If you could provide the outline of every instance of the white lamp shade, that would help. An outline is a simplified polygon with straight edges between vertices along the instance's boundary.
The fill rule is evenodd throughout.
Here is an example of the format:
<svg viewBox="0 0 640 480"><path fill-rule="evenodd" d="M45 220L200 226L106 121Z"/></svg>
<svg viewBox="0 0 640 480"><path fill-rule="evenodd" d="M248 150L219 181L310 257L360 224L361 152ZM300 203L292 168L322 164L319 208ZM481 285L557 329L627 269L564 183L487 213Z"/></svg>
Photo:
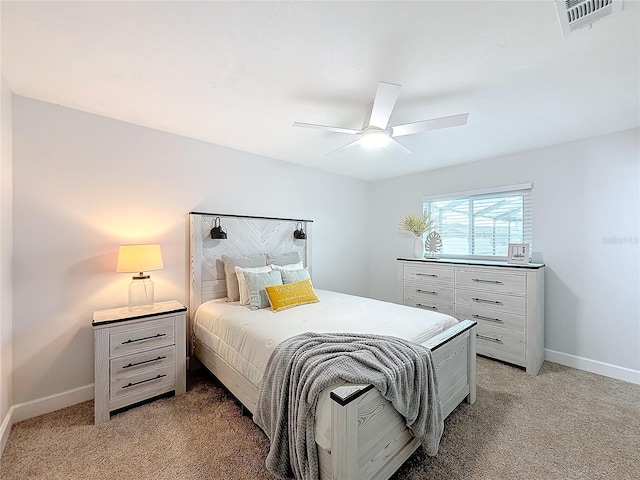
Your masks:
<svg viewBox="0 0 640 480"><path fill-rule="evenodd" d="M163 263L160 245L124 245L120 246L117 265L116 272L130 273L145 272L163 269Z"/></svg>

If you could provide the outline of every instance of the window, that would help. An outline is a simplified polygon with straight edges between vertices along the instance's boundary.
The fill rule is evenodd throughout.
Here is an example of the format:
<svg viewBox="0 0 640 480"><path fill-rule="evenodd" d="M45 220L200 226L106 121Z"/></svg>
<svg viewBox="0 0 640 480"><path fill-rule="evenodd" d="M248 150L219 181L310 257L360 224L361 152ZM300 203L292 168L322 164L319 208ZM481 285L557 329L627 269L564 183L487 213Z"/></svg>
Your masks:
<svg viewBox="0 0 640 480"><path fill-rule="evenodd" d="M434 221L434 230L440 234L442 241L441 255L477 258L507 259L508 243L527 243L531 246L532 241L531 184L525 184L488 190L459 193L450 195L423 198L423 210L429 213Z"/></svg>

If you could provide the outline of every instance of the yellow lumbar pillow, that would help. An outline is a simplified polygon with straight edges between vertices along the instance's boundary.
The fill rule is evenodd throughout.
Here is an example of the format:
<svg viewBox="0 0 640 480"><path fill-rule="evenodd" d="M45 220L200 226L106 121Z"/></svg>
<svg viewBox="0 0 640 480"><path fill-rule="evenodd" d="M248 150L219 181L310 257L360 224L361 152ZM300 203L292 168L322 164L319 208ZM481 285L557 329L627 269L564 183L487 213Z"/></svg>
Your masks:
<svg viewBox="0 0 640 480"><path fill-rule="evenodd" d="M314 303L319 301L314 291L310 280L306 279L301 281L290 283L283 285L274 285L265 287L269 301L274 312L299 305Z"/></svg>

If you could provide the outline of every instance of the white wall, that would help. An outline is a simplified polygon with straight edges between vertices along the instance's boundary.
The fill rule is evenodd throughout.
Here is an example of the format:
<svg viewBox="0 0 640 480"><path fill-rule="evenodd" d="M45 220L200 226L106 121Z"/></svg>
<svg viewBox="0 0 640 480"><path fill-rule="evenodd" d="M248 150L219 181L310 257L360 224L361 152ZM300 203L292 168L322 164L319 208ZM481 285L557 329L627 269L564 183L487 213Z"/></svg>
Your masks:
<svg viewBox="0 0 640 480"><path fill-rule="evenodd" d="M13 403L26 402L93 383L93 336L91 320L93 310L126 305L129 275L114 273L119 244L151 242L162 244L165 269L152 273L157 300L187 301L188 211L194 211L312 219L314 286L363 295L368 293L368 251L354 247L353 238L361 238L366 229L367 183L302 167L21 97L13 96L13 204L14 208L13 245L14 265L13 288Z"/></svg>
<svg viewBox="0 0 640 480"><path fill-rule="evenodd" d="M165 269L154 273L157 299L187 300L187 213L192 210L255 215L310 218L315 220L313 253L314 283L319 287L397 301L396 257L411 255L411 240L396 229L397 219L410 210L420 212L422 196L525 182L534 183L534 250L541 251L547 264L546 347L568 363L574 356L635 372L640 370L640 330L638 296L638 244L604 242L611 237L638 239L639 129L525 153L370 184L20 97L13 96L13 226L2 216L2 239L13 240L13 326L3 324L0 337L12 347L13 405L84 387L93 383L93 351L91 321L92 310L125 305L129 275L114 273L118 244L155 241L163 246ZM2 183L3 208L11 203L11 188ZM2 175L11 170L11 158L3 149ZM2 133L12 132L3 107ZM608 208L619 213L614 216L604 215ZM564 200L573 202L567 209L560 206ZM3 240L2 251L12 253Z"/></svg>
<svg viewBox="0 0 640 480"><path fill-rule="evenodd" d="M12 110L11 93L3 76L0 74L0 455L10 427L9 410L12 405L12 260L12 124Z"/></svg>
<svg viewBox="0 0 640 480"><path fill-rule="evenodd" d="M609 135L500 158L440 169L375 183L370 186L369 201L371 212L370 238L371 274L370 293L375 298L398 301L396 257L411 256L412 244L409 237L399 232L396 225L401 216L409 211L420 212L422 196L533 182L533 249L542 253L546 267L545 344L549 359L602 373L616 374L620 378L640 382L639 233L640 129ZM614 237L628 243L610 243Z"/></svg>

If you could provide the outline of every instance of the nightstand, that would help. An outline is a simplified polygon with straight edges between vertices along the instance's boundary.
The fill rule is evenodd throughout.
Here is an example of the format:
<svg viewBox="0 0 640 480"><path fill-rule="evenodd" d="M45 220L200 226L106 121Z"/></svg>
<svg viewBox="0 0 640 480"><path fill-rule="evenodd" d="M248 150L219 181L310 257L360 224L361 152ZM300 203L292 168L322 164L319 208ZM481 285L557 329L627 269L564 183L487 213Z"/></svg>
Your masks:
<svg viewBox="0 0 640 480"><path fill-rule="evenodd" d="M96 311L93 316L95 352L95 424L100 424L110 419L112 411L173 391L178 395L186 393L186 307L177 301L157 302L153 308L142 312L131 312L127 307Z"/></svg>

